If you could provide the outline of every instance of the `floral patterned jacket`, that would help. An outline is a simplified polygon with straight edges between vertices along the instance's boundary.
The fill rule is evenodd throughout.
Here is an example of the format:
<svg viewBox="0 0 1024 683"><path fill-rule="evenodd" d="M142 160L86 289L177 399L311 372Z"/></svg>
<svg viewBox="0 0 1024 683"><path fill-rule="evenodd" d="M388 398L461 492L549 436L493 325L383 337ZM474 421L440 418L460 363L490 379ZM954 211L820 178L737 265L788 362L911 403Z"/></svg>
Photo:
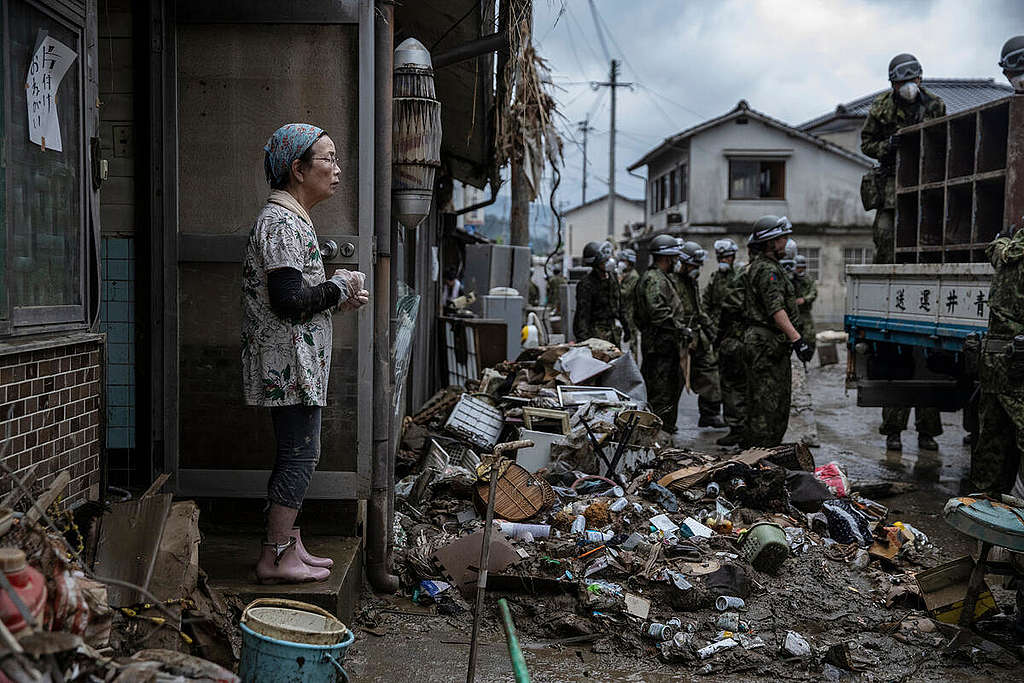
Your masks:
<svg viewBox="0 0 1024 683"><path fill-rule="evenodd" d="M327 310L299 320L283 319L271 309L266 275L271 271L285 267L300 270L306 286L320 285L326 278L316 234L312 226L294 213L276 204L268 203L262 209L251 230L244 259L242 287L243 324L241 337L243 390L247 404L256 406L325 405L331 360L332 340L331 311Z"/></svg>

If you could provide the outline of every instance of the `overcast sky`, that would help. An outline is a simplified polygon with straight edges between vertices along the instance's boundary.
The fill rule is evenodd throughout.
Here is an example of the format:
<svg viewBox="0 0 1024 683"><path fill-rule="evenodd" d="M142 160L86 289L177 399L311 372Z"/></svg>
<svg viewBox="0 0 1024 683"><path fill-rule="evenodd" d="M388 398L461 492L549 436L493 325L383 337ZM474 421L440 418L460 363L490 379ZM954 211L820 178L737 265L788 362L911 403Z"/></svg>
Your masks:
<svg viewBox="0 0 1024 683"><path fill-rule="evenodd" d="M842 0L594 0L605 34L608 55L622 62L620 80L635 82L635 90L618 89L617 192L641 198L644 184L624 170L667 136L730 110L742 98L754 108L794 125L833 110L835 106L886 87L888 62L896 53L911 52L922 62L925 77L992 78L1005 82L997 63L1002 43L1012 35L1024 33L1024 0L940 0L918 1ZM559 199L572 206L581 201L582 157L576 124L589 114L594 131L588 136L588 201L607 192L609 109L608 88L594 92L588 82L608 80L609 62L597 33L589 0L534 0L534 40L540 55L549 61L563 118L560 126L565 142L565 165Z"/></svg>

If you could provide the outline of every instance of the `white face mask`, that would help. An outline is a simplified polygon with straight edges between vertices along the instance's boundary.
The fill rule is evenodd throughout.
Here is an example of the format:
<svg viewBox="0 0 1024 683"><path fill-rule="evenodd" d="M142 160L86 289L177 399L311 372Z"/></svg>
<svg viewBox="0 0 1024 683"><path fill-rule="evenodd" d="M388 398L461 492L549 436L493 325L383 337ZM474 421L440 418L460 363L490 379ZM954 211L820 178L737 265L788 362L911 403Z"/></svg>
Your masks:
<svg viewBox="0 0 1024 683"><path fill-rule="evenodd" d="M1020 73L1012 76L1009 76L1008 79L1015 92L1020 93L1024 93L1024 73Z"/></svg>
<svg viewBox="0 0 1024 683"><path fill-rule="evenodd" d="M695 268L695 269L690 270L688 274L692 279L696 280L698 279L700 274L700 270L699 268Z"/></svg>
<svg viewBox="0 0 1024 683"><path fill-rule="evenodd" d="M729 263L725 262L719 262L718 265L718 270L721 272L726 272L730 270L731 269L731 265Z"/></svg>
<svg viewBox="0 0 1024 683"><path fill-rule="evenodd" d="M905 83L899 87L898 91L901 97L906 101L911 102L915 100L919 93L919 87L916 82L910 81Z"/></svg>
<svg viewBox="0 0 1024 683"><path fill-rule="evenodd" d="M673 268L672 269L674 273L680 273L682 270L682 263L681 261L677 259L673 264Z"/></svg>

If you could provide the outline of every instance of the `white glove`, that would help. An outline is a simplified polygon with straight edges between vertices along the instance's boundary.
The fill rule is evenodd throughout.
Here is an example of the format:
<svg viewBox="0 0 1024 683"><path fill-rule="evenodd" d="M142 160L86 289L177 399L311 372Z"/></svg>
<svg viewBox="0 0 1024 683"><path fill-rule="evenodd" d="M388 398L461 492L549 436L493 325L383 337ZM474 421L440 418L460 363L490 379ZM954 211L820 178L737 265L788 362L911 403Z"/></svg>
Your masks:
<svg viewBox="0 0 1024 683"><path fill-rule="evenodd" d="M358 271L350 271L343 269L337 269L329 280L336 284L342 293L336 310L351 311L360 308L368 302L369 294L363 287L366 275Z"/></svg>

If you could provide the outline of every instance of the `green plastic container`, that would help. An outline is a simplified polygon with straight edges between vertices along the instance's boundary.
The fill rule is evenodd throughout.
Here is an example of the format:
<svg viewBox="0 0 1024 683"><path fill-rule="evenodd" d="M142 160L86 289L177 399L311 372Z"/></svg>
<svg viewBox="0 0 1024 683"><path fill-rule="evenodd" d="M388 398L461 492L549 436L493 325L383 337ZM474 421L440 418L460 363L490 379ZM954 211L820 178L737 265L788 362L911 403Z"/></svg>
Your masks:
<svg viewBox="0 0 1024 683"><path fill-rule="evenodd" d="M789 554L789 544L784 530L777 524L765 522L760 522L751 526L744 535L739 547L739 554L757 570L766 573L773 573L779 569Z"/></svg>

